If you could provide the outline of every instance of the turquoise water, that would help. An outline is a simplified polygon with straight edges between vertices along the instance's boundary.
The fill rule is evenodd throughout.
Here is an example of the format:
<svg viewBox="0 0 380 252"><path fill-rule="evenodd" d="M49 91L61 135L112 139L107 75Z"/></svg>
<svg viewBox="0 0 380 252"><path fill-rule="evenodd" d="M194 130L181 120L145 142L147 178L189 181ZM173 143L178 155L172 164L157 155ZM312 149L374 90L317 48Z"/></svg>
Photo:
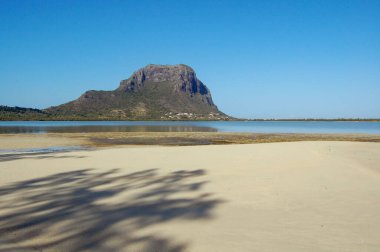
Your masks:
<svg viewBox="0 0 380 252"><path fill-rule="evenodd" d="M266 133L353 133L380 134L380 122L358 122L354 121L350 122L338 121L0 121L0 134L21 133L65 133L88 132L243 132Z"/></svg>

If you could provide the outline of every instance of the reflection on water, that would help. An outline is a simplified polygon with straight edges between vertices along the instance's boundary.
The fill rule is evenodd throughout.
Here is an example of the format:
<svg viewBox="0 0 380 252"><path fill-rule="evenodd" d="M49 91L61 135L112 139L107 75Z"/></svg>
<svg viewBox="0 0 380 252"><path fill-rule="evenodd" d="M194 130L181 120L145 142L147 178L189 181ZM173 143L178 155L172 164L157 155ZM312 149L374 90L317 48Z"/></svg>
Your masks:
<svg viewBox="0 0 380 252"><path fill-rule="evenodd" d="M334 121L26 121L0 121L0 134L35 133L70 133L93 132L245 132L268 133L355 133L380 134L380 122Z"/></svg>
<svg viewBox="0 0 380 252"><path fill-rule="evenodd" d="M74 133L97 132L215 132L218 130L210 127L192 126L171 126L137 125L122 125L108 126L110 125L103 126L88 125L84 126L0 126L0 134L38 133Z"/></svg>

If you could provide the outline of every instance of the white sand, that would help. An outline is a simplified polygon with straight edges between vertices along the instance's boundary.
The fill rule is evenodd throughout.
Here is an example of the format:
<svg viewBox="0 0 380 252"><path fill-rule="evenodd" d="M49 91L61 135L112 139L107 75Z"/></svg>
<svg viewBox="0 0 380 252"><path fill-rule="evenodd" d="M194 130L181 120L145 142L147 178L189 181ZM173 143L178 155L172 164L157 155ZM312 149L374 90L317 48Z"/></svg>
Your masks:
<svg viewBox="0 0 380 252"><path fill-rule="evenodd" d="M330 142L295 142L246 145L122 148L40 155L20 156L9 156L0 163L0 251L163 251L356 251L380 251L380 143Z"/></svg>

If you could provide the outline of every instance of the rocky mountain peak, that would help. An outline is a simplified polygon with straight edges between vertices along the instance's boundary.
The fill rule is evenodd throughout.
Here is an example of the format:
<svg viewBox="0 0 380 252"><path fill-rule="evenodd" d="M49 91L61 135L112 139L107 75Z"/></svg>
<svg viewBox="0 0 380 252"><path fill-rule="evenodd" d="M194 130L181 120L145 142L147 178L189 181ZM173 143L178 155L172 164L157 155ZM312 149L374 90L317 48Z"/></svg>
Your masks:
<svg viewBox="0 0 380 252"><path fill-rule="evenodd" d="M73 118L91 118L102 119L135 120L139 119L148 120L181 120L185 119L190 120L223 120L228 119L228 116L222 113L213 102L210 91L197 77L195 72L191 67L182 64L178 65L156 65L150 64L136 71L127 79L121 81L119 87L111 91L101 91L91 90L84 93L77 99L64 104L46 109L49 113L61 116L69 116Z"/></svg>
<svg viewBox="0 0 380 252"><path fill-rule="evenodd" d="M198 93L202 95L209 95L209 91L203 83L197 79L195 72L192 68L188 66L183 64L173 65L160 65L150 64L146 66L133 73L129 79L121 81L118 91L130 92L137 91L145 85L145 83L151 83L168 82L173 83L173 89L178 92L183 92L191 94L195 94Z"/></svg>

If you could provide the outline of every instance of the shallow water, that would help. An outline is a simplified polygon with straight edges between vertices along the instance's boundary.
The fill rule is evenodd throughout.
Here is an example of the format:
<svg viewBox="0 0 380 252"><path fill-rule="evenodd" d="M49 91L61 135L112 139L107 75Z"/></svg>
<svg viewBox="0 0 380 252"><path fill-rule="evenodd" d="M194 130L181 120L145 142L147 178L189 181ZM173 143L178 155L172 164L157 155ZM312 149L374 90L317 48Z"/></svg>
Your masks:
<svg viewBox="0 0 380 252"><path fill-rule="evenodd" d="M264 133L351 133L380 134L380 122L373 122L353 121L349 122L341 121L2 121L0 124L0 134L37 133L69 133L92 132L241 132Z"/></svg>
<svg viewBox="0 0 380 252"><path fill-rule="evenodd" d="M39 148L32 148L4 149L0 149L0 161L5 157L15 154L34 154L34 153L38 154L45 153L66 152L73 151L86 150L90 150L90 148L89 147L77 146L51 146L53 147Z"/></svg>

